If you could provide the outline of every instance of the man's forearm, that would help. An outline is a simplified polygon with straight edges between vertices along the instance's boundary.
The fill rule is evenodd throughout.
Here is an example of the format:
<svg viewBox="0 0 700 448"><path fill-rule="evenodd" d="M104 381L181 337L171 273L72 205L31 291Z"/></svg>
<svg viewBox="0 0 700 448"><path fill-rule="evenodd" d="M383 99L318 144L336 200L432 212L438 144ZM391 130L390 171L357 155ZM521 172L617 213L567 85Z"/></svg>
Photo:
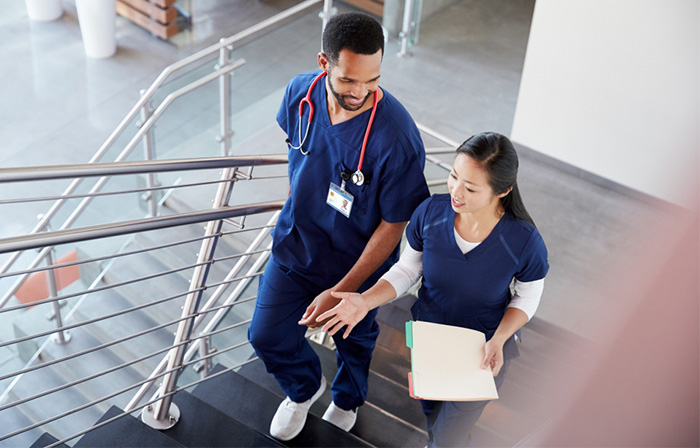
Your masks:
<svg viewBox="0 0 700 448"><path fill-rule="evenodd" d="M360 257L350 270L332 289L338 291L356 291L387 259L400 241L407 222L391 223L382 220L368 242Z"/></svg>

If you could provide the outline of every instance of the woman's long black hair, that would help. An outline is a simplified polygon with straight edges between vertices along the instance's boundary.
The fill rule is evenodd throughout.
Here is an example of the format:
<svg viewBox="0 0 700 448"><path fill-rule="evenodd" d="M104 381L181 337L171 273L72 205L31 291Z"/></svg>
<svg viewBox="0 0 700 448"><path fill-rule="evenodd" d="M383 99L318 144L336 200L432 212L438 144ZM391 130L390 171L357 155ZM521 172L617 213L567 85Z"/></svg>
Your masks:
<svg viewBox="0 0 700 448"><path fill-rule="evenodd" d="M518 156L512 143L508 138L500 134L492 132L484 132L473 136L468 139L457 148L457 153L463 153L480 163L488 173L490 185L495 195L504 193L512 187L510 193L500 199L501 205L505 211L513 215L516 219L523 220L535 225L523 202L517 183L517 175L519 164Z"/></svg>

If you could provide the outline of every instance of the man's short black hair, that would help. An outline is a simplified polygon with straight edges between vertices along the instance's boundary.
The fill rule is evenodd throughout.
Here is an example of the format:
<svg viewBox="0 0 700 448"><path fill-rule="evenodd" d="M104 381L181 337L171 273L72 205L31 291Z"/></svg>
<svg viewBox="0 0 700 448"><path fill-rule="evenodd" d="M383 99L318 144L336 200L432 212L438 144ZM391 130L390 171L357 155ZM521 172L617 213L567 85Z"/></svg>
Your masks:
<svg viewBox="0 0 700 448"><path fill-rule="evenodd" d="M336 64L341 50L346 49L357 54L372 55L381 49L383 57L384 47L384 36L381 24L369 15L357 12L350 12L334 16L329 20L323 33L323 51L331 64Z"/></svg>

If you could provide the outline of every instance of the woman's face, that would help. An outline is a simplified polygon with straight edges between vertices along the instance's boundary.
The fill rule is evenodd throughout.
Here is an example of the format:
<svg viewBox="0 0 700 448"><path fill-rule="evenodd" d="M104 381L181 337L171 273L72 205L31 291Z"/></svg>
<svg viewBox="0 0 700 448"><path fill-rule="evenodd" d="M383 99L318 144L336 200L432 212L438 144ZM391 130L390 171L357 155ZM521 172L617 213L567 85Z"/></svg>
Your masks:
<svg viewBox="0 0 700 448"><path fill-rule="evenodd" d="M451 204L454 211L458 213L478 213L492 211L495 213L499 205L499 199L507 194L495 195L489 183L489 176L486 170L477 162L469 156L463 153L459 153L455 159L451 173L449 174L447 183L451 198Z"/></svg>

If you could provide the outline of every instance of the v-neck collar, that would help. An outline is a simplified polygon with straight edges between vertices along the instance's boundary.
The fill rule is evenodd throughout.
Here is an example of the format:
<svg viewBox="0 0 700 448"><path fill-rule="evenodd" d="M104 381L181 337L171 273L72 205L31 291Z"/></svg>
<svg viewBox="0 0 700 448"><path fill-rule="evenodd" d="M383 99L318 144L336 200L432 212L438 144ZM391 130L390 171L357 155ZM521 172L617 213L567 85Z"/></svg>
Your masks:
<svg viewBox="0 0 700 448"><path fill-rule="evenodd" d="M466 259L477 256L484 251L498 239L501 233L501 228L505 219L507 214L503 214L496 225L485 239L473 249L466 253L462 253L461 249L457 243L455 236L456 229L455 228L455 219L457 214L453 209L449 220L448 233L448 239L450 240L450 244L453 250L456 251Z"/></svg>

